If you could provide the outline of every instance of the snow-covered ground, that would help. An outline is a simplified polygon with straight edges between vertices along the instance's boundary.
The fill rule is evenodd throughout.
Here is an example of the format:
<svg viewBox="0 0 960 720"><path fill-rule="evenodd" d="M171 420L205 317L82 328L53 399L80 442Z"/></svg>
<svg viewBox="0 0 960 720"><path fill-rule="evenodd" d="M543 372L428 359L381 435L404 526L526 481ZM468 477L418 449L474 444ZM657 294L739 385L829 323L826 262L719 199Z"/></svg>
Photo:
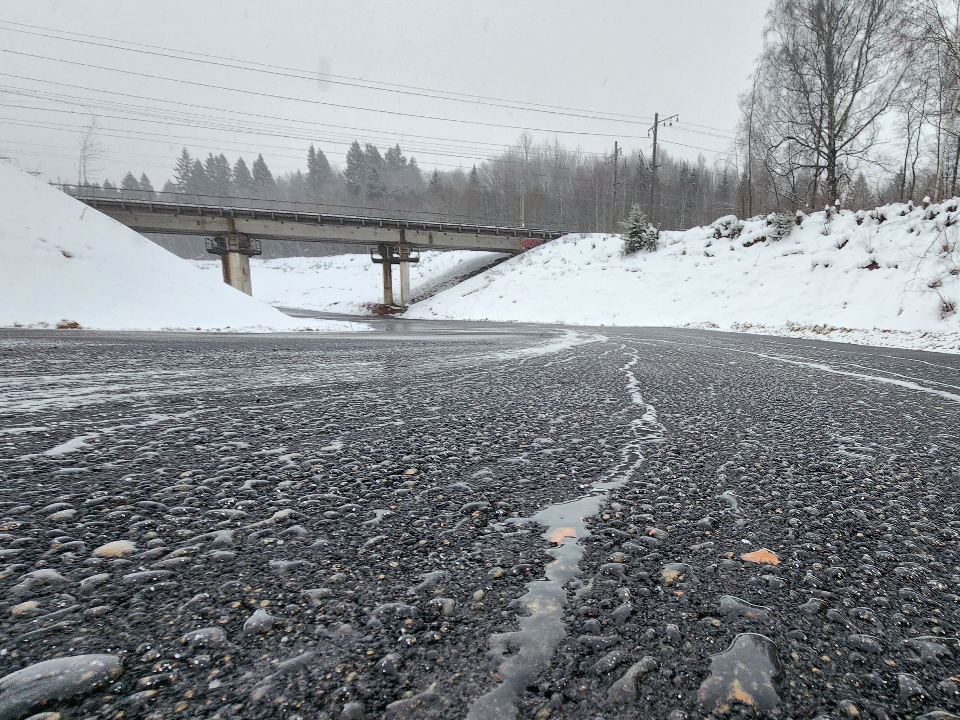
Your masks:
<svg viewBox="0 0 960 720"><path fill-rule="evenodd" d="M253 296L271 305L347 314L369 314L368 305L383 302L381 266L373 263L369 255L354 254L314 258L286 258L263 260L255 257L250 261ZM503 256L499 253L468 251L423 251L418 263L411 265L411 295L414 300L449 286ZM213 279L221 279L221 268L219 259L191 261ZM393 280L395 299L399 302L399 272L394 268Z"/></svg>
<svg viewBox="0 0 960 720"><path fill-rule="evenodd" d="M960 352L960 244L958 236L960 198L927 207L897 204L867 212L813 213L780 241L768 237L772 229L764 217L740 222L731 216L689 231L662 233L660 250L623 257L620 237L600 234L570 235L526 253L412 307L406 317L560 323L583 325L696 327L825 339L875 345Z"/></svg>
<svg viewBox="0 0 960 720"><path fill-rule="evenodd" d="M170 329L252 331L327 330L363 330L366 325L292 318L224 284L221 277L214 278L111 219L8 164L0 164L0 327L76 327L109 330L155 330Z"/></svg>

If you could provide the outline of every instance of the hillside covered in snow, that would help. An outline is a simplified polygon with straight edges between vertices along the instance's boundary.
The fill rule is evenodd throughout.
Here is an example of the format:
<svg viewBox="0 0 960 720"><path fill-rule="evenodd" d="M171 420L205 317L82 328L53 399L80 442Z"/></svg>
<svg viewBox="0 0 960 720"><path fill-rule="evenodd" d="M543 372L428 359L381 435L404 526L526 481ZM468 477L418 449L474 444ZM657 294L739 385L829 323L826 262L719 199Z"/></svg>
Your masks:
<svg viewBox="0 0 960 720"><path fill-rule="evenodd" d="M821 338L869 344L960 351L960 198L933 205L894 204L870 211L799 214L786 235L778 239L772 216L742 221L729 215L708 226L660 234L660 247L654 252L623 256L620 236L598 234L570 235L526 253L412 307L406 317L608 325L696 327Z"/></svg>
<svg viewBox="0 0 960 720"><path fill-rule="evenodd" d="M0 163L0 318L0 327L75 328L110 330L158 330L169 329L245 331L344 330L365 329L365 325L293 318L224 284L221 278L206 274L133 231L8 164Z"/></svg>

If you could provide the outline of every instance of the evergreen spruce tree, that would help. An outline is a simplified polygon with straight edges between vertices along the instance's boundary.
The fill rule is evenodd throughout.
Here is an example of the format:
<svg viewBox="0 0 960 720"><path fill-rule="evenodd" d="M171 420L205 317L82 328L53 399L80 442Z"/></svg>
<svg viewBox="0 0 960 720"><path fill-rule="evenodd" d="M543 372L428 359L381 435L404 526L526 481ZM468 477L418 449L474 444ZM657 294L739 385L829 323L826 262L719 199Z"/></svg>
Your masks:
<svg viewBox="0 0 960 720"><path fill-rule="evenodd" d="M439 192L442 188L442 180L438 170L436 168L432 174L429 183L429 187L431 191L435 193Z"/></svg>
<svg viewBox="0 0 960 720"><path fill-rule="evenodd" d="M194 159L191 168L186 193L195 196L205 195L209 193L208 181L203 163L198 159Z"/></svg>
<svg viewBox="0 0 960 720"><path fill-rule="evenodd" d="M374 166L367 167L365 186L365 193L368 198L377 199L384 198L387 194L387 189L381 177L378 169Z"/></svg>
<svg viewBox="0 0 960 720"><path fill-rule="evenodd" d="M169 195L178 192L177 186L170 180L168 179L163 186L162 191L165 195Z"/></svg>
<svg viewBox="0 0 960 720"><path fill-rule="evenodd" d="M121 188L125 191L137 191L141 189L139 182L133 174L133 173L129 171L123 178L121 182Z"/></svg>
<svg viewBox="0 0 960 720"><path fill-rule="evenodd" d="M329 163L322 150L316 150L313 144L311 144L308 151L306 181L310 198L313 201L319 200L324 185L329 182L332 176L332 170Z"/></svg>
<svg viewBox="0 0 960 720"><path fill-rule="evenodd" d="M253 190L257 198L269 198L273 197L275 186L275 181L263 158L260 153L252 165Z"/></svg>
<svg viewBox="0 0 960 720"><path fill-rule="evenodd" d="M345 182L347 187L354 196L359 195L363 188L365 183L365 159L363 151L356 139L351 145L346 155L346 166L343 172Z"/></svg>
<svg viewBox="0 0 960 720"><path fill-rule="evenodd" d="M396 144L395 147L388 149L384 158L387 168L395 170L401 169L407 165L407 159L403 155L399 144Z"/></svg>
<svg viewBox="0 0 960 720"><path fill-rule="evenodd" d="M364 155L365 163L368 169L373 168L380 172L385 166L385 162L377 147L371 143L365 143Z"/></svg>
<svg viewBox="0 0 960 720"><path fill-rule="evenodd" d="M155 191L148 177L145 173L142 173L139 180L140 189L143 193L145 198L152 200L155 199Z"/></svg>
<svg viewBox="0 0 960 720"><path fill-rule="evenodd" d="M249 197L253 190L253 179L248 167L243 158L240 156L234 165L232 176L233 194L238 197Z"/></svg>
<svg viewBox="0 0 960 720"><path fill-rule="evenodd" d="M659 232L649 223L646 215L638 204L633 204L628 219L620 224L624 232L623 239L623 255L631 255L641 251L653 251L657 249L658 238Z"/></svg>
<svg viewBox="0 0 960 720"><path fill-rule="evenodd" d="M179 193L186 193L190 184L190 180L193 163L193 161L186 147L183 147L181 154L176 163L174 171L174 183Z"/></svg>
<svg viewBox="0 0 960 720"><path fill-rule="evenodd" d="M225 197L230 195L231 187L231 169L227 158L222 153L215 156L211 153L208 157L205 164L205 170L207 178L209 191L212 195L219 197Z"/></svg>

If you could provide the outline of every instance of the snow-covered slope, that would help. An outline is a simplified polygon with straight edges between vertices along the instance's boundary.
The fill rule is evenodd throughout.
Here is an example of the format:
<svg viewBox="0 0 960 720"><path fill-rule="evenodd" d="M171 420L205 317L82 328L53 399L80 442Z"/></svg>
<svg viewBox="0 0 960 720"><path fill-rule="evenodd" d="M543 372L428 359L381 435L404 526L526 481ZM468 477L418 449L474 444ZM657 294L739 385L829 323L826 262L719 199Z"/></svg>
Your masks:
<svg viewBox="0 0 960 720"><path fill-rule="evenodd" d="M366 329L364 325L292 318L222 283L222 279L206 274L129 229L10 165L0 164L0 327L75 327L116 330L200 329L207 330L339 330Z"/></svg>
<svg viewBox="0 0 960 720"><path fill-rule="evenodd" d="M622 257L622 240L610 235L570 235L530 251L411 308L406 317L644 326L688 326L826 338L851 342L960 351L960 198L927 207L897 204L866 212L816 213L805 217L785 238L774 240L766 217L739 222L733 215L690 231L662 233L660 250Z"/></svg>
<svg viewBox="0 0 960 720"><path fill-rule="evenodd" d="M251 277L254 297L272 305L348 314L368 314L367 305L382 302L382 267L373 263L368 255L339 255L320 258L285 258L264 260L257 258L251 259ZM452 284L502 257L500 253L468 251L423 251L419 263L411 265L411 293L414 298L427 296L435 290ZM193 261L211 278L220 278L221 272L219 260ZM399 302L399 274L394 269L394 292Z"/></svg>

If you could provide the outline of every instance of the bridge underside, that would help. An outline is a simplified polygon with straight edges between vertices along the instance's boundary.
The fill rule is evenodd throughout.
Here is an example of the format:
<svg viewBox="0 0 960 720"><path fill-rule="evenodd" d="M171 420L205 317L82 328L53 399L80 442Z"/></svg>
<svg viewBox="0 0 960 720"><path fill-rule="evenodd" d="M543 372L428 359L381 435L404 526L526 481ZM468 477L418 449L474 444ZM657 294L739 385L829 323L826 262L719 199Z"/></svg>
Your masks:
<svg viewBox="0 0 960 720"><path fill-rule="evenodd" d="M487 251L502 253L519 253L541 242L558 238L561 232L465 224L327 214L292 210L273 210L106 198L75 196L79 200L135 231L146 234L167 234L209 237L206 250L222 258L224 282L251 295L249 257L260 254L260 240L363 244L376 248L377 255L371 253L373 261L383 265L384 304L393 306L392 265L398 265L400 272L400 305L405 308L409 300L409 265L418 261L412 251L427 249Z"/></svg>
<svg viewBox="0 0 960 720"><path fill-rule="evenodd" d="M231 217L214 217L145 213L100 207L100 211L130 228L142 233L193 235L207 237L237 234L259 239L375 245L405 243L417 249L450 249L517 253L522 252L521 239L529 236L498 234L489 232L451 231L438 222L435 230L420 224L403 227L380 226L372 221L368 225L312 222L308 220L291 221L280 219Z"/></svg>

